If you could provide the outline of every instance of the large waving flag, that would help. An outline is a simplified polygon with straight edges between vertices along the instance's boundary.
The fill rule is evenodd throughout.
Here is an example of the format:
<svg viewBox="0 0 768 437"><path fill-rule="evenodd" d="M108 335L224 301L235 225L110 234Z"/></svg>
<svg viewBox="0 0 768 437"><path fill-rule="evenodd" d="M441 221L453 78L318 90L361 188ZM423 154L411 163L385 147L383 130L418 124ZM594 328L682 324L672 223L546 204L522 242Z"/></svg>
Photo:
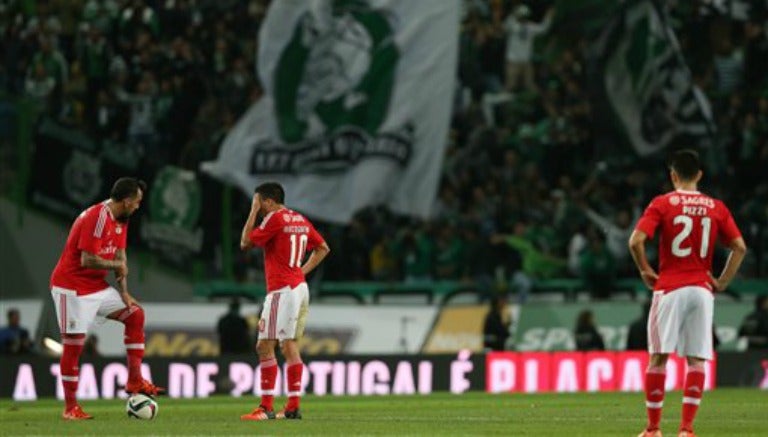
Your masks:
<svg viewBox="0 0 768 437"><path fill-rule="evenodd" d="M289 204L313 217L339 223L347 222L358 209L371 205L386 205L400 213L428 217L436 194L447 137L456 72L459 13L458 0L318 0L281 0L272 3L260 32L258 60L258 72L265 89L265 97L251 107L227 135L217 160L202 164L203 170L222 180L236 185L249 194L258 183L268 180L278 181L285 186Z"/></svg>

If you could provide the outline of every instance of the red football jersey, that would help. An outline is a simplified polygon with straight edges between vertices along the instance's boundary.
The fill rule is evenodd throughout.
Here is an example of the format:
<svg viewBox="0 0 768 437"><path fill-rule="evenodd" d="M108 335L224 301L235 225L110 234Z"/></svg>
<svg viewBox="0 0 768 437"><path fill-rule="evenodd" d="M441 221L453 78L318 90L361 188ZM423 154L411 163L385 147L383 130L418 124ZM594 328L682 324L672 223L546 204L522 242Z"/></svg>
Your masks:
<svg viewBox="0 0 768 437"><path fill-rule="evenodd" d="M635 228L652 238L657 228L660 227L659 251L659 277L654 290L670 291L684 286L699 285L712 290L709 276L712 266L712 256L717 236L724 245L742 236L730 212L723 202L696 191L677 190L658 196L651 202Z"/></svg>
<svg viewBox="0 0 768 437"><path fill-rule="evenodd" d="M266 285L268 293L288 286L292 288L305 281L301 268L306 252L324 243L324 239L307 219L298 213L286 208L282 208L266 215L259 226L253 229L250 235L250 241L255 245L264 248Z"/></svg>
<svg viewBox="0 0 768 437"><path fill-rule="evenodd" d="M76 291L78 295L87 295L103 290L109 286L105 279L109 270L85 268L81 266L81 254L83 250L108 260L114 260L117 249L124 249L126 245L128 227L127 223L121 223L116 220L107 206L108 200L94 205L83 211L73 223L63 251L50 279L51 286L55 286Z"/></svg>

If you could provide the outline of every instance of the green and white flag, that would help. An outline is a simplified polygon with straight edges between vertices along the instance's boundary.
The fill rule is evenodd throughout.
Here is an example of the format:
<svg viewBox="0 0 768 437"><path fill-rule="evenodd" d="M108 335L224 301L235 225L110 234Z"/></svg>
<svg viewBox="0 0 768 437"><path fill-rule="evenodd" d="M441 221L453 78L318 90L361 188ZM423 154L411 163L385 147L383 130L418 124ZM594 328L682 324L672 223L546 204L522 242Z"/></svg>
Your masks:
<svg viewBox="0 0 768 437"><path fill-rule="evenodd" d="M316 218L339 223L347 223L358 209L371 205L387 205L396 212L427 217L434 202L442 165L454 92L458 42L459 0L281 0L272 3L259 34L258 72L266 95L247 111L225 138L217 160L203 164L202 169L221 180L234 184L250 195L257 184L269 180L280 182L285 186L289 205Z"/></svg>
<svg viewBox="0 0 768 437"><path fill-rule="evenodd" d="M607 26L594 47L601 67L597 77L614 120L625 137L633 146L639 155L649 155L679 141L689 146L704 143L710 139L714 131L710 105L704 93L694 85L690 71L682 56L678 42L664 12L654 0L629 0L619 10L611 23Z"/></svg>

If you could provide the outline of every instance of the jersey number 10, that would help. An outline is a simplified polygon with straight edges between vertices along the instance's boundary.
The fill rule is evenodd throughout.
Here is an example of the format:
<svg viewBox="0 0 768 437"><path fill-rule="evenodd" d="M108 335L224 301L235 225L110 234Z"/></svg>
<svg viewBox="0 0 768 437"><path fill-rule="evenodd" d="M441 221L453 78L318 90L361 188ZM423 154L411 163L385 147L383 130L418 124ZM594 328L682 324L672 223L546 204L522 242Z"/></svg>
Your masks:
<svg viewBox="0 0 768 437"><path fill-rule="evenodd" d="M301 267L304 257L307 246L308 238L307 234L290 234L290 241L291 245L290 250L290 254L289 267L292 268L297 267Z"/></svg>
<svg viewBox="0 0 768 437"><path fill-rule="evenodd" d="M673 222L674 225L683 224L683 228L672 241L672 253L676 256L681 258L689 256L692 251L690 247L682 248L681 245L689 236L693 228L693 220L691 217L684 215L679 215L674 217ZM711 220L708 216L701 219L702 232L701 239L701 244L699 254L701 258L706 258L708 251L711 224Z"/></svg>

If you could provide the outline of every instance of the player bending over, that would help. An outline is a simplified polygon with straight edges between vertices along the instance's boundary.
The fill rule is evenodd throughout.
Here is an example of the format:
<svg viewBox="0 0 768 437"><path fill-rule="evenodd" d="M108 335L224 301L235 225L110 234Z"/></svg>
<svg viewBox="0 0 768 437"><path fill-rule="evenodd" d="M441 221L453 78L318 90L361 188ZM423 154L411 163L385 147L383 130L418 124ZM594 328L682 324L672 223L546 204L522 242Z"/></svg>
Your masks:
<svg viewBox="0 0 768 437"><path fill-rule="evenodd" d="M264 183L255 189L250 213L242 231L240 247L245 251L255 246L262 247L264 253L267 296L265 300L259 325L257 349L260 362L262 395L260 405L250 413L242 416L240 420L301 419L299 408L303 366L296 340L302 337L308 311L309 293L305 278L331 251L323 238L306 218L284 206L284 191L281 185L274 183ZM279 343L287 364L288 401L284 409L276 414L273 408L276 378L278 369L274 349ZM304 264L305 251L312 251L310 256ZM263 217L259 226L255 227L257 217Z"/></svg>
<svg viewBox="0 0 768 437"><path fill-rule="evenodd" d="M103 322L104 318L122 322L125 327L124 336L129 374L125 390L130 394L140 393L151 395L163 394L165 390L141 378L141 364L144 352L144 311L128 291L126 245L129 218L139 207L146 189L145 182L132 178L119 178L111 189L110 198L83 211L73 223L63 251L50 279L51 292L55 307L64 350L60 360L60 372L66 405L63 415L64 420L76 420L93 419L77 404L76 395L78 384L79 360L89 327L95 321ZM109 285L104 279L109 271L114 271L119 291Z"/></svg>
<svg viewBox="0 0 768 437"><path fill-rule="evenodd" d="M702 397L705 379L705 360L712 360L712 333L714 292L724 291L736 274L746 252L746 245L728 208L720 201L697 191L697 185L702 176L698 154L691 150L681 150L673 154L670 164L670 175L675 191L655 197L645 211L629 240L629 248L643 281L654 292L648 323L648 345L650 360L645 379L645 391L648 422L646 428L638 437L661 437L659 426L664 396L666 362L669 354L677 349L678 355L687 357L687 363L679 437L693 437L693 422ZM731 250L722 273L717 279L711 275L712 253L717 238ZM660 229L659 250L659 274L648 264L644 247L646 240L653 237L656 229Z"/></svg>

